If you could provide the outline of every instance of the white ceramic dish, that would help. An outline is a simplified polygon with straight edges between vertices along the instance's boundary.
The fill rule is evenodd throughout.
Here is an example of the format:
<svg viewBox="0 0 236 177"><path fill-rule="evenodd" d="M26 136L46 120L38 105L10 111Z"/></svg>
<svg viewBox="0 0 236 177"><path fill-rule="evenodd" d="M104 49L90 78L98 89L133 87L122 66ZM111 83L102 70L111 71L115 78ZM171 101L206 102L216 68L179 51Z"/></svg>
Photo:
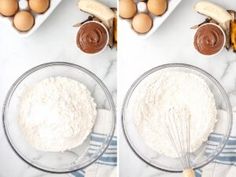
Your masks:
<svg viewBox="0 0 236 177"><path fill-rule="evenodd" d="M226 35L224 31L221 26L218 25L214 23L207 23L205 24L204 24L197 28L196 32L195 30L195 35L197 33L198 29L202 27L211 24L209 25L214 25L215 26L219 29L220 29L223 34L224 38L224 41L222 46L220 50L214 54L209 55L205 55L200 52L196 49L197 52L201 55L207 57L211 57L219 55L224 49L226 44Z"/></svg>
<svg viewBox="0 0 236 177"><path fill-rule="evenodd" d="M21 32L15 29L13 25L12 18L13 17L6 17L0 16L1 20L1 22L3 22L1 26L4 28L9 29L9 32L14 33L15 33L19 36L24 37L26 37L34 33L42 24L50 15L60 3L63 0L51 0L49 9L46 12L42 14L34 14L35 18L35 23L32 29L27 32ZM24 0L18 0L21 1L26 1ZM21 9L21 7L20 6L20 9L23 10L25 9Z"/></svg>
<svg viewBox="0 0 236 177"><path fill-rule="evenodd" d="M147 33L143 34L139 34L134 31L131 26L131 20L121 19L120 17L120 24L119 22L120 28L122 28L124 27L125 29L130 28L126 31L133 34L131 35L141 38L147 38L153 34L162 24L167 18L174 10L179 4L182 0L168 0L168 8L166 12L166 13L161 16L153 16L153 26L151 30Z"/></svg>
<svg viewBox="0 0 236 177"><path fill-rule="evenodd" d="M101 53L107 48L110 38L110 36L108 30L104 24L100 22L96 21L89 21L84 23L78 28L78 30L76 40L78 39L78 34L80 30L80 28L86 24L91 23L96 23L102 26L106 32L107 38L106 44L104 45L103 49L102 49L99 51L95 53L87 53L83 51L83 50L78 47L82 53L84 53L86 55L92 56L97 55Z"/></svg>

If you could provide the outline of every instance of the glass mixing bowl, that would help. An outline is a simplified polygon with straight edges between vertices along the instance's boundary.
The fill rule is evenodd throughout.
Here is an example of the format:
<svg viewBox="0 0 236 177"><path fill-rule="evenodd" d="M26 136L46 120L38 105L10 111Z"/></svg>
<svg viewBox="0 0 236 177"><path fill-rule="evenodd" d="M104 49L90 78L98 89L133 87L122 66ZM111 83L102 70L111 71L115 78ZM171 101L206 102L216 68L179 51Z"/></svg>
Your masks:
<svg viewBox="0 0 236 177"><path fill-rule="evenodd" d="M115 107L110 93L103 83L96 75L84 68L75 64L60 62L55 62L53 63L46 63L31 69L18 78L8 92L3 109L3 122L5 133L10 144L13 149L19 157L30 165L36 168L47 172L58 173L66 173L78 170L87 167L98 159L106 150L113 136L115 125ZM25 88L26 87L38 82L43 79L55 76L64 76L78 81L87 86L95 100L98 109L106 110L109 118L103 119L102 114L97 117L95 124L95 126L99 124L96 128L96 133L101 133L104 137L98 145L98 147L94 150L89 150L91 137L91 133L87 138L82 145L70 150L63 152L44 152L36 150L27 143L18 125L17 116L18 116L20 95Z"/></svg>
<svg viewBox="0 0 236 177"><path fill-rule="evenodd" d="M144 161L151 166L165 171L172 172L181 172L183 169L179 158L171 158L161 154L159 154L150 148L144 143L135 126L134 121L134 117L132 114L132 108L131 103L136 96L140 94L136 89L140 83L144 81L153 74L161 70L168 70L181 71L194 74L200 76L207 83L215 98L217 110L224 110L224 114L217 114L217 121L213 130L212 135L217 132L218 141L214 144L213 149L211 146L211 151L209 151L208 147L208 141L203 143L200 148L195 151L191 153L191 164L194 169L199 168L204 166L213 160L223 149L229 137L231 131L232 121L232 112L230 103L227 94L223 88L216 79L206 72L196 67L190 65L184 64L167 64L151 69L145 73L135 81L129 90L127 94L123 104L122 115L122 124L124 133L128 143L132 149L140 159Z"/></svg>

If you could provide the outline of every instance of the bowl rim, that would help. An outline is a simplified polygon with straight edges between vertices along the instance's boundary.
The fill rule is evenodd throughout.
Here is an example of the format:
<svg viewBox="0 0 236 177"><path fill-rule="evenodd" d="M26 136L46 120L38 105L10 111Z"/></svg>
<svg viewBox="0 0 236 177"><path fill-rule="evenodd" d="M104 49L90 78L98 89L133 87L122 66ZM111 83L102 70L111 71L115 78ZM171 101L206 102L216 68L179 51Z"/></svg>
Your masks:
<svg viewBox="0 0 236 177"><path fill-rule="evenodd" d="M181 63L171 63L167 64L164 64L153 68L145 72L134 81L128 90L126 95L125 96L122 107L121 112L121 124L124 136L127 142L131 149L138 158L150 166L156 169L158 169L167 172L176 173L180 173L183 171L177 170L171 170L166 168L160 167L156 165L151 163L148 161L149 159L140 154L132 144L128 135L127 130L125 125L126 109L130 98L133 92L140 83L148 76L154 73L163 69L170 68L185 68L196 71L204 75L212 81L217 87L225 99L228 109L227 113L229 117L229 120L228 131L226 135L225 143L220 147L218 152L204 163L199 164L199 165L194 167L193 170L195 170L203 167L212 162L223 150L225 146L229 139L232 128L233 116L231 102L230 104L229 98L225 90L219 82L212 75L200 68L189 64Z"/></svg>
<svg viewBox="0 0 236 177"><path fill-rule="evenodd" d="M44 63L34 67L30 69L25 72L13 83L8 91L3 104L2 113L3 128L8 142L12 149L19 158L32 167L42 171L44 172L56 174L62 174L74 172L85 168L89 166L98 160L106 151L111 142L114 135L116 123L116 110L114 102L112 96L110 92L106 86L102 81L101 79L97 77L94 73L83 67L79 65L73 63L65 62L50 62L48 63ZM8 108L8 105L10 101L13 94L17 88L20 83L26 78L35 72L48 67L52 67L53 66L62 66L71 67L79 70L85 73L95 80L102 88L104 92L107 97L110 107L111 105L111 109L113 120L112 127L110 132L110 136L108 138L107 143L104 148L97 157L92 160L91 160L84 164L80 167L72 170L56 171L46 169L37 165L35 165L30 162L23 157L14 146L12 143L7 129L5 123L6 112Z"/></svg>

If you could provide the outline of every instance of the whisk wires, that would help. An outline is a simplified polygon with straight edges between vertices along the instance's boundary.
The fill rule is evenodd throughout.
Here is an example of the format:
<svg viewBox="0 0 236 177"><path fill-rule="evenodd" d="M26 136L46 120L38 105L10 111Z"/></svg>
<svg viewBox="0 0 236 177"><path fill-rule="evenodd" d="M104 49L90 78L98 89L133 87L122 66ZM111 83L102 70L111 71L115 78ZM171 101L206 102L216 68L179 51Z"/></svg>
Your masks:
<svg viewBox="0 0 236 177"><path fill-rule="evenodd" d="M175 150L176 154L179 159L183 169L186 169L191 167L190 156L190 149L191 151L190 142L190 116L186 110L184 109L178 110L173 107L167 111L167 114L164 122L166 127L168 137L169 137L171 143Z"/></svg>

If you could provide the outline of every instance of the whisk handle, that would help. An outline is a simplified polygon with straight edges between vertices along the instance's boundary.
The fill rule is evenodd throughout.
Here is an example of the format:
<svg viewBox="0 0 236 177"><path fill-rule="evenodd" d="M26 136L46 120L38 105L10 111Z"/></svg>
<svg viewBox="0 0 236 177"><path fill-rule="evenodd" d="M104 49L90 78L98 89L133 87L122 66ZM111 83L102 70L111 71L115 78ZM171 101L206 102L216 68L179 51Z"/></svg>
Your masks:
<svg viewBox="0 0 236 177"><path fill-rule="evenodd" d="M189 168L191 169L185 169L183 172L183 177L195 177L195 173L193 169Z"/></svg>

